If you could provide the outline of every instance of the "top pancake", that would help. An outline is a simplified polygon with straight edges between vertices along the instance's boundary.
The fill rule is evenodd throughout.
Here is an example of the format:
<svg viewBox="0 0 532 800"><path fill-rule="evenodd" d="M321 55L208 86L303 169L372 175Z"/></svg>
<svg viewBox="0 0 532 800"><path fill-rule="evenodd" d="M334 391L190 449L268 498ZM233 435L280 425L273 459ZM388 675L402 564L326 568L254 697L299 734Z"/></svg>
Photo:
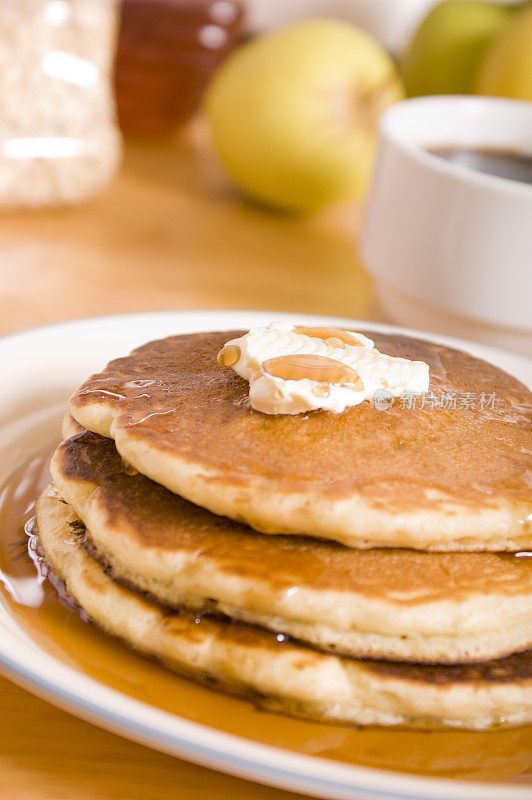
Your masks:
<svg viewBox="0 0 532 800"><path fill-rule="evenodd" d="M369 332L379 351L429 363L432 390L438 398L442 392L458 397L457 408L405 407L398 401L386 412L378 411L369 400L338 415L324 410L296 416L262 414L249 407L247 382L216 363L216 355L225 342L242 334L241 330L177 336L149 343L90 378L70 399L71 415L89 430L114 438L119 453L144 474L178 494L214 512L244 521L261 532L305 534L337 540L353 547L390 546L440 550L518 550L532 545L531 511L532 392L509 374L466 353L412 338ZM496 394L495 409L463 403L473 392L475 398Z"/></svg>

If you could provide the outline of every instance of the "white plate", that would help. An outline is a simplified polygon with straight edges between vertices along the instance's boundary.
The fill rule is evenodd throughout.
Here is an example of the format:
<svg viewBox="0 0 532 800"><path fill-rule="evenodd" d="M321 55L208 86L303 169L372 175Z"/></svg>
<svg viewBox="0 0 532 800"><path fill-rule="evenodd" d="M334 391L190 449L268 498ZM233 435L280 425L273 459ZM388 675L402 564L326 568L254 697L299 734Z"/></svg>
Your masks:
<svg viewBox="0 0 532 800"><path fill-rule="evenodd" d="M116 733L202 765L270 785L327 798L373 800L531 800L531 788L514 784L479 783L426 778L349 765L320 757L303 755L215 730L135 700L92 679L48 654L21 628L5 604L0 604L0 667L5 674L29 690L55 704ZM398 328L350 320L263 312L202 311L198 312L153 313L96 318L34 329L0 339L0 362L2 366L2 390L0 394L0 482L19 463L31 455L30 444L24 437L29 417L35 425L60 419L68 392L111 359L150 339L182 332L250 327L277 319L289 319L304 323L332 324L393 332ZM526 358L488 347L402 329L400 330L463 348L510 371L524 381L532 385L532 363Z"/></svg>

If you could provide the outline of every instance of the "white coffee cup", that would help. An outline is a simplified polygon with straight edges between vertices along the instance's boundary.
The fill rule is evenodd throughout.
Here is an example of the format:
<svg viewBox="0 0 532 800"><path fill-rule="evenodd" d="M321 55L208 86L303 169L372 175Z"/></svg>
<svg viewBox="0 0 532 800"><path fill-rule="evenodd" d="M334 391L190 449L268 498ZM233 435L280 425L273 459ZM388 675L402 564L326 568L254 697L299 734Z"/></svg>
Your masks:
<svg viewBox="0 0 532 800"><path fill-rule="evenodd" d="M498 149L532 154L532 103L487 97L465 96L437 96L412 99L391 106L381 117L378 157L366 209L361 240L361 258L374 277L384 306L393 317L408 324L479 339L532 352L532 185L494 176L446 160L426 150L451 147Z"/></svg>

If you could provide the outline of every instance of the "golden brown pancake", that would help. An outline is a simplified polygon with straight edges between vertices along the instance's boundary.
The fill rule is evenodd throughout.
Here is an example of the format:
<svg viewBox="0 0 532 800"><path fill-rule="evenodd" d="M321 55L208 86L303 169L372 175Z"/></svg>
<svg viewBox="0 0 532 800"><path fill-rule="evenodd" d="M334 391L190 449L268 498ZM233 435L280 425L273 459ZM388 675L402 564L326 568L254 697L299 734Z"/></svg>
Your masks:
<svg viewBox="0 0 532 800"><path fill-rule="evenodd" d="M95 623L141 652L159 658L171 669L231 692L249 697L266 707L320 720L369 725L403 725L425 728L448 726L481 729L496 726L508 727L532 721L532 651L479 665L457 666L425 666L353 660L325 654L289 641L279 642L275 635L249 625L205 617L199 619L174 613L113 580L83 548L84 527L68 505L51 489L44 492L38 503L39 536L45 556L55 574L65 582L68 592Z"/></svg>
<svg viewBox="0 0 532 800"><path fill-rule="evenodd" d="M356 656L442 663L466 662L498 657L532 647L532 558L490 553L429 553L392 549L354 550L338 544L300 537L262 535L230 519L217 516L185 500L147 478L125 467L111 440L85 431L63 442L56 451L51 466L54 483L91 532L87 542L91 552L116 576L170 606L222 612L234 619L245 620L306 641L325 650Z"/></svg>
<svg viewBox="0 0 532 800"><path fill-rule="evenodd" d="M379 349L388 354L429 363L434 396L456 397L457 408L405 408L397 401L389 411L378 411L369 400L340 414L322 411L299 415L267 415L250 409L247 383L228 368L219 368L215 356L226 340L241 335L241 331L179 335L148 344L115 361L84 384L71 399L70 412L84 427L114 439L120 454L138 470L178 494L216 513L240 520L263 532L311 535L340 541L352 547L396 546L438 550L519 550L532 545L532 426L530 416L532 393L520 382L503 371L464 352L404 336L370 333ZM495 408L479 408L480 400L496 394ZM471 396L477 399L477 407L471 407Z"/></svg>

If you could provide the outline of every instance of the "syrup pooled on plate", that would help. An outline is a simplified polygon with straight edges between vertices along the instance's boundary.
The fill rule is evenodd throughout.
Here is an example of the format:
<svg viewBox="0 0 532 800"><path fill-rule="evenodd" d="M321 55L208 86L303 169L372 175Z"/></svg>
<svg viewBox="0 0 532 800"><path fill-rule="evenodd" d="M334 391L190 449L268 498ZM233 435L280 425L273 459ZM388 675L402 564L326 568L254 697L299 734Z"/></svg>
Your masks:
<svg viewBox="0 0 532 800"><path fill-rule="evenodd" d="M34 547L32 559L28 554L28 539L32 544L34 501L47 482L50 451L38 453L14 473L0 491L0 601L19 625L48 653L107 686L166 711L220 730L293 751L353 764L430 776L473 780L504 781L532 786L532 726L488 732L450 731L426 732L370 728L359 729L308 722L258 710L249 702L233 698L179 677L150 660L136 654L80 617L66 596L59 596L47 579Z"/></svg>

